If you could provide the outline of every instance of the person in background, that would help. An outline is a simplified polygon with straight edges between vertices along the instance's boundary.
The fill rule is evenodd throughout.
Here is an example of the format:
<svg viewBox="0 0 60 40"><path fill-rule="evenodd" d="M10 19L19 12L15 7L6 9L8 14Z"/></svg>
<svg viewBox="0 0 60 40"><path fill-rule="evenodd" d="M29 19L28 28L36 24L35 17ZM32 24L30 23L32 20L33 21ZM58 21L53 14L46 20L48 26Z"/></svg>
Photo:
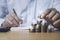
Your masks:
<svg viewBox="0 0 60 40"><path fill-rule="evenodd" d="M6 10L4 10L4 7L3 10L1 12L3 12L3 10L5 11L4 13L2 13L2 16L5 17L3 18L4 21L1 23L3 27L17 27L17 26L23 27L24 28L24 27L28 27L31 26L33 20L34 21L35 20L36 21L38 19L38 17L40 14L42 17L43 18L51 24L54 25L54 27L57 27L60 28L60 8L59 7L60 7L60 0L5 0L5 1L3 0L5 3L3 3L4 6L6 6L6 9L7 9L7 14L5 13L6 12ZM13 9L16 11L16 14L13 12ZM21 24L22 21L23 19L23 23ZM5 16L3 16L4 14ZM0 2L1 2L2 0ZM44 11L46 11L44 12ZM18 14L16 15L16 14ZM42 15L42 14L44 14ZM0 4L1 4L1 3ZM6 4L5 3L6 3ZM5 4L5 5L4 4ZM0 9L1 10L1 9ZM0 14L1 14L1 13ZM1 17L0 17L1 18Z"/></svg>

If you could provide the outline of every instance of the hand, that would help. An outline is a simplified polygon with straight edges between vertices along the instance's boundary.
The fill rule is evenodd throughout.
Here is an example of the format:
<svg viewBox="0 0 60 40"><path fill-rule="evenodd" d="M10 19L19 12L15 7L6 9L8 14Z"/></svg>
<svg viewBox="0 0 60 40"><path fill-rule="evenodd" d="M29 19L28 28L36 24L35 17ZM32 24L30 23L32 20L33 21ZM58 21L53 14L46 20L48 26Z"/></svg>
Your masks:
<svg viewBox="0 0 60 40"><path fill-rule="evenodd" d="M54 8L49 8L51 9L47 9L43 14L45 15L42 15L42 19L43 18L56 27L59 27L60 25L60 13Z"/></svg>
<svg viewBox="0 0 60 40"><path fill-rule="evenodd" d="M19 19L15 13L9 13L5 18L5 20L2 25L4 26L2 27L18 27L19 24L23 22L22 21L20 18Z"/></svg>

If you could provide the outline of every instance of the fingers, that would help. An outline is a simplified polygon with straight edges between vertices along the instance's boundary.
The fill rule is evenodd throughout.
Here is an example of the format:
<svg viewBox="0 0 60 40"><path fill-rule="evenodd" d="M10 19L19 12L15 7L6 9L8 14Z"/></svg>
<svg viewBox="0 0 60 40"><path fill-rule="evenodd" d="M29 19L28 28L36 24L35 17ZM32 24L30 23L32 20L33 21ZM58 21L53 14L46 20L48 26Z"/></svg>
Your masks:
<svg viewBox="0 0 60 40"><path fill-rule="evenodd" d="M53 26L60 27L60 19L56 21L52 24L55 25Z"/></svg>
<svg viewBox="0 0 60 40"><path fill-rule="evenodd" d="M56 10L52 10L48 16L50 20L56 13Z"/></svg>
<svg viewBox="0 0 60 40"><path fill-rule="evenodd" d="M42 18L44 18L49 14L51 10L49 9L48 9L44 12L43 13Z"/></svg>
<svg viewBox="0 0 60 40"><path fill-rule="evenodd" d="M8 27L9 26L10 28L10 24L6 21L5 20L2 26L4 27Z"/></svg>
<svg viewBox="0 0 60 40"><path fill-rule="evenodd" d="M10 15L18 24L20 20L14 13L11 13Z"/></svg>
<svg viewBox="0 0 60 40"><path fill-rule="evenodd" d="M60 16L57 12L56 15L53 16L52 19L54 21L58 20L60 17Z"/></svg>
<svg viewBox="0 0 60 40"><path fill-rule="evenodd" d="M43 11L44 16L43 14L42 18L46 18L47 15L49 15L49 18L52 18L53 14L54 16L56 11L58 11L54 8L51 8L47 9L44 13Z"/></svg>
<svg viewBox="0 0 60 40"><path fill-rule="evenodd" d="M9 24L13 26L13 27L18 25L20 23L16 22L16 20L11 16L9 17L7 17ZM9 21L10 21L10 22L9 23Z"/></svg>
<svg viewBox="0 0 60 40"><path fill-rule="evenodd" d="M46 21L52 24L53 21L50 19L49 20L48 14L45 19Z"/></svg>
<svg viewBox="0 0 60 40"><path fill-rule="evenodd" d="M17 14L16 16L15 13L11 13L10 15L15 19L15 21L19 23L20 21L22 24L22 19L18 18Z"/></svg>
<svg viewBox="0 0 60 40"><path fill-rule="evenodd" d="M59 19L60 19L60 15L59 12L55 8L51 8L46 10L47 10L43 13L44 15L41 17L44 18L48 22L51 24L56 26L60 26L60 25L59 25L60 24L60 20ZM58 23L59 23L59 24Z"/></svg>
<svg viewBox="0 0 60 40"><path fill-rule="evenodd" d="M7 15L4 22L3 23L4 26L11 27L18 27L19 24L22 20L18 18L16 14L15 13L11 13Z"/></svg>

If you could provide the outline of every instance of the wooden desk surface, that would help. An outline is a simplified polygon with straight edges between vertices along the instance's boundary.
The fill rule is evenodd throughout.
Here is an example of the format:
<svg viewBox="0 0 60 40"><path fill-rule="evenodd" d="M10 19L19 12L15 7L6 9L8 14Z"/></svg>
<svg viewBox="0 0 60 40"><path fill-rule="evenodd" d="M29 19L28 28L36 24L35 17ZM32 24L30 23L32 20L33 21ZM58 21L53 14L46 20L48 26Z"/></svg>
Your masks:
<svg viewBox="0 0 60 40"><path fill-rule="evenodd" d="M29 30L22 30L18 31L12 31L4 33L0 33L0 40L60 40L60 31L58 31L50 33L31 33L27 31Z"/></svg>

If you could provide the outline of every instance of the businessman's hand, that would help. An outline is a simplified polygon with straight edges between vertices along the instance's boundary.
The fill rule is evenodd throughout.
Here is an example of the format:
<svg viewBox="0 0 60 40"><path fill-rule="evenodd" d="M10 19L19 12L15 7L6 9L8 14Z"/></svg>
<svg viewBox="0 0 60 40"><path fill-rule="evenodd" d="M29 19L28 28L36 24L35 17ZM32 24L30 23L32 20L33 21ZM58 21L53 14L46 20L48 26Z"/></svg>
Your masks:
<svg viewBox="0 0 60 40"><path fill-rule="evenodd" d="M18 27L19 24L22 23L22 20L19 18L18 17L15 13L9 13L5 18L5 20L2 25L4 26L2 27Z"/></svg>
<svg viewBox="0 0 60 40"><path fill-rule="evenodd" d="M53 25L57 27L60 27L60 13L54 8L49 8L51 9L48 9L43 13L42 18L43 18Z"/></svg>

